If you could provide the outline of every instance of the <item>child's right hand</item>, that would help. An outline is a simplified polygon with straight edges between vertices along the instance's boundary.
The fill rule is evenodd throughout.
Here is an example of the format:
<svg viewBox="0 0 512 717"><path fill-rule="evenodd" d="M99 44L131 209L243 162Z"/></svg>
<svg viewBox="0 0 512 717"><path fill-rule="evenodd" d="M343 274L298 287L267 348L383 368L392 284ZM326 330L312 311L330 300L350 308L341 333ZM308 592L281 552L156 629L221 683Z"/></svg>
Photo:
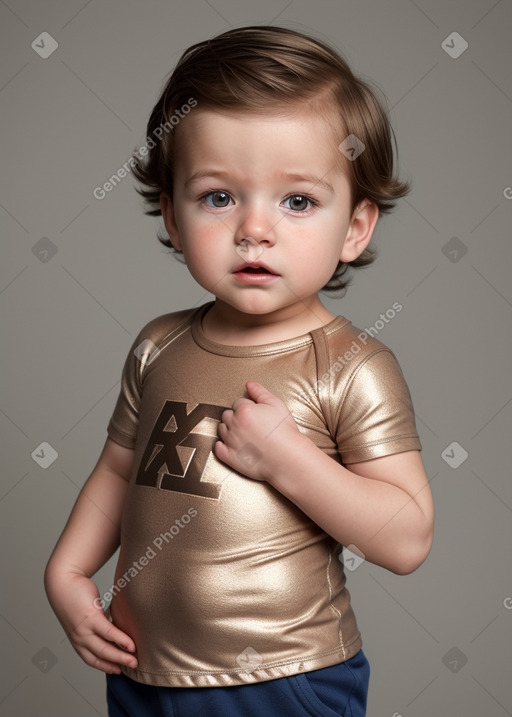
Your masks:
<svg viewBox="0 0 512 717"><path fill-rule="evenodd" d="M121 664L135 669L138 664L136 657L131 653L135 651L135 644L129 636L113 625L105 615L100 605L98 589L93 581L85 576L74 574L63 580L59 580L59 585L54 587L52 598L52 606L74 649L87 664L106 673L117 674L121 672Z"/></svg>

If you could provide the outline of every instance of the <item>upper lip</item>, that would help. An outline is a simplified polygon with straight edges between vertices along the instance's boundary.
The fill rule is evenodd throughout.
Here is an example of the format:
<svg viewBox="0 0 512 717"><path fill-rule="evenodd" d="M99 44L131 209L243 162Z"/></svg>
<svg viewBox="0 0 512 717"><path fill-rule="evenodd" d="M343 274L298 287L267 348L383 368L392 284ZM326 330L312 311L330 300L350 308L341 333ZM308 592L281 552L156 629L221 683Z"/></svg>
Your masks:
<svg viewBox="0 0 512 717"><path fill-rule="evenodd" d="M237 267L234 271L236 272L241 271L248 267L257 268L263 268L273 274L277 273L268 266L262 262L255 262L247 263L249 262L244 262Z"/></svg>

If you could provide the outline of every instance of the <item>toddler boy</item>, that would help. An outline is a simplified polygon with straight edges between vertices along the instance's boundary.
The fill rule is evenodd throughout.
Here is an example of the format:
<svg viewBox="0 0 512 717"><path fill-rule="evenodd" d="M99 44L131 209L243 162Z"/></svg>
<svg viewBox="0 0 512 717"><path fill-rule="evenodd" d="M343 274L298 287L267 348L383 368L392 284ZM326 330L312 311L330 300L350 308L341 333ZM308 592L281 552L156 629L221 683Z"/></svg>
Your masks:
<svg viewBox="0 0 512 717"><path fill-rule="evenodd" d="M49 562L45 580L50 601L78 654L90 665L107 672L109 715L244 716L365 715L369 670L343 572L363 558L401 575L414 571L430 553L433 528L432 498L421 458L410 393L392 350L342 317L333 315L322 305L317 292L345 289L345 270L372 262L369 244L380 213L388 212L409 188L394 176L391 130L386 114L369 86L356 78L334 49L308 36L278 27L237 28L185 51L149 118L147 151L133 163L151 214L161 214L169 237L161 241L183 256L191 275L215 300L155 318L140 330L125 360L119 397L107 429L109 437ZM101 597L91 577L121 545L113 587Z"/></svg>

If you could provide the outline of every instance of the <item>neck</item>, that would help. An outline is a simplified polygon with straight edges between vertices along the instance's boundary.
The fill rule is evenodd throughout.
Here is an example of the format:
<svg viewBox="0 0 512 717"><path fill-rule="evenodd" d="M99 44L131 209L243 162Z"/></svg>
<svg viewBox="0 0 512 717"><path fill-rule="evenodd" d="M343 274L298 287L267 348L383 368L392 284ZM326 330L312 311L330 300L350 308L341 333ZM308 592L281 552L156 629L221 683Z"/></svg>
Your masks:
<svg viewBox="0 0 512 717"><path fill-rule="evenodd" d="M317 296L315 301L301 303L266 314L249 314L238 310L218 299L203 317L202 325L204 333L210 340L220 343L235 345L253 345L276 342L303 335L332 321L335 318L321 303Z"/></svg>

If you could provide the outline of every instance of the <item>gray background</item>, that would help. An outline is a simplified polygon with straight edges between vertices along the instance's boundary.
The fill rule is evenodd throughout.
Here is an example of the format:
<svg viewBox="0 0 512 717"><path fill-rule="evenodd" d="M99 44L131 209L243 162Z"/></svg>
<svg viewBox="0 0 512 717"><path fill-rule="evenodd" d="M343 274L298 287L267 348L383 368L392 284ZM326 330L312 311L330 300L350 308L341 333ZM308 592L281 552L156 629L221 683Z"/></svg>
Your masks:
<svg viewBox="0 0 512 717"><path fill-rule="evenodd" d="M375 81L386 94L398 143L401 176L413 179L413 192L400 202L394 214L379 221L373 243L381 252L375 266L356 272L345 299L323 299L329 311L346 316L359 328L369 327L397 300L404 308L377 336L396 353L413 396L425 464L436 503L436 536L428 561L411 576L398 576L365 562L347 577L371 670L369 717L512 716L510 680L512 641L510 426L512 389L510 379L512 170L510 148L512 103L510 35L512 12L511 0L352 2L290 0L241 3L230 0L190 0L182 5L161 0L60 1L0 0L2 62L0 72L2 183L0 214L3 248L0 283L4 391L0 416L4 459L0 505L4 567L0 628L5 651L0 692L0 715L105 716L104 675L81 663L47 604L43 589L43 568L83 483L95 466L118 393L122 363L139 329L153 317L211 300L154 236L160 221L145 217L130 175L100 202L92 195L144 141L147 118L166 78L186 46L235 26L272 23L310 32L335 44L356 72ZM30 45L45 30L59 43L55 53L43 60ZM51 466L44 468L31 455L45 441L59 454ZM442 43L455 30L470 44L458 58L450 57L441 44L458 49L461 41ZM114 559L96 575L101 592L111 586ZM458 468L450 466L463 451L470 455Z"/></svg>

